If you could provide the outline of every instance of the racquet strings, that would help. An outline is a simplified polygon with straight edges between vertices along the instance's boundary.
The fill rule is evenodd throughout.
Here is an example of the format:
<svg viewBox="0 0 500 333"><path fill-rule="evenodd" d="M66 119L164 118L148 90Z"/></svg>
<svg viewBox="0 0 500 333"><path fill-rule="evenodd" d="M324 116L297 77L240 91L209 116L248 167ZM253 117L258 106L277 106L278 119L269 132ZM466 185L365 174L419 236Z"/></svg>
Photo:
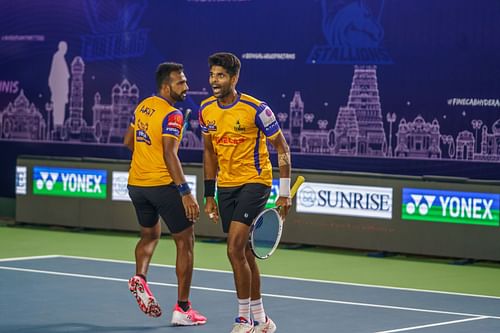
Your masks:
<svg viewBox="0 0 500 333"><path fill-rule="evenodd" d="M279 234L280 228L280 223L279 218L277 213L273 210L274 211L269 211L259 217L255 223L253 234L253 245L254 251L258 257L266 257L272 250L277 240Z"/></svg>

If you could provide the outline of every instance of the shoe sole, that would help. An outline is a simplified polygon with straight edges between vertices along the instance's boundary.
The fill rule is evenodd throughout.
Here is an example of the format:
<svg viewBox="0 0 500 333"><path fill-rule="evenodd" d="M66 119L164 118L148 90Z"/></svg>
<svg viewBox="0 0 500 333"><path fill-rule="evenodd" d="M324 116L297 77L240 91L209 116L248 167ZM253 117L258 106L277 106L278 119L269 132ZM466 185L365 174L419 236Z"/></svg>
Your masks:
<svg viewBox="0 0 500 333"><path fill-rule="evenodd" d="M197 326L206 324L206 321L202 322L198 322L194 323L190 322L191 323L177 322L172 322L170 323L174 326Z"/></svg>
<svg viewBox="0 0 500 333"><path fill-rule="evenodd" d="M129 285L129 289L135 298L138 304L140 309L148 316L156 318L161 316L162 312L160 307L158 303L154 297L147 295L147 294L143 285L138 279L134 279Z"/></svg>
<svg viewBox="0 0 500 333"><path fill-rule="evenodd" d="M276 332L277 328L277 327L274 322L267 327L265 328L260 332L265 333L272 333ZM255 332L257 332L256 330Z"/></svg>
<svg viewBox="0 0 500 333"><path fill-rule="evenodd" d="M196 326L206 324L207 320L203 321L193 322L189 320L177 319L174 318L176 317L175 312L173 313L171 324L174 326ZM182 317L182 314L181 315Z"/></svg>
<svg viewBox="0 0 500 333"><path fill-rule="evenodd" d="M262 330L261 332L264 333L272 333L276 332L276 327L272 328L271 326L270 328Z"/></svg>

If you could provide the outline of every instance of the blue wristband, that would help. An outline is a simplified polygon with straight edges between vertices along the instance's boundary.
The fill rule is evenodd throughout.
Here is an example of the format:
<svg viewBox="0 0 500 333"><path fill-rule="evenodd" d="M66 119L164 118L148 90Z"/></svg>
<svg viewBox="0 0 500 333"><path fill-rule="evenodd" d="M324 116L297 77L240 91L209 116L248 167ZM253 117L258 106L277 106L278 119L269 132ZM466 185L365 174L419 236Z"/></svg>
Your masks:
<svg viewBox="0 0 500 333"><path fill-rule="evenodd" d="M184 184L177 185L177 188L181 196L187 195L192 193L189 186L188 183L182 183Z"/></svg>

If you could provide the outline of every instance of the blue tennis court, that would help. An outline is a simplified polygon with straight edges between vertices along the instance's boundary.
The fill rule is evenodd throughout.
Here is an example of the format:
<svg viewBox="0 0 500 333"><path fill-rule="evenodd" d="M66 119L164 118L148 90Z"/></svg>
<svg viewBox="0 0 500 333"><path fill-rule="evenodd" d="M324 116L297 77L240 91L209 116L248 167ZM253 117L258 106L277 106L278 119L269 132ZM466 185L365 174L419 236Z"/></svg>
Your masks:
<svg viewBox="0 0 500 333"><path fill-rule="evenodd" d="M170 310L176 300L176 283L174 266L152 265L149 274L150 286L163 308L163 316L155 319L145 316L138 308L127 287L127 281L134 270L133 262L62 256L42 256L0 260L0 279L2 283L0 294L0 332L40 333L53 332L206 332L214 333L230 332L236 309L232 274L224 271L197 269L194 274L191 299L196 309L208 317L208 324L197 327L170 327ZM264 302L268 313L278 325L278 331L292 333L307 330L312 332L365 333L422 332L468 333L473 332L500 332L500 298L382 287L270 276L263 276Z"/></svg>

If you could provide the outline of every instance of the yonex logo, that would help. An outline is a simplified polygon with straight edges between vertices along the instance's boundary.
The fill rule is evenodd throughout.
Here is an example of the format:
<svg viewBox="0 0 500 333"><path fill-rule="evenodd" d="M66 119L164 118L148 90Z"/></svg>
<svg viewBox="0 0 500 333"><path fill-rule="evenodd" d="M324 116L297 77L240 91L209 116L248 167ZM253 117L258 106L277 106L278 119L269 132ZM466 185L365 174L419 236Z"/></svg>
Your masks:
<svg viewBox="0 0 500 333"><path fill-rule="evenodd" d="M499 202L500 196L495 193L484 193L470 192L448 191L429 189L423 189L403 188L402 213L402 219L438 222L443 222L495 226L499 226Z"/></svg>
<svg viewBox="0 0 500 333"><path fill-rule="evenodd" d="M102 199L106 198L107 187L106 180L106 170L79 169L75 169L52 167L35 167L33 169L33 193L39 195L67 196L93 198L97 198Z"/></svg>
<svg viewBox="0 0 500 333"><path fill-rule="evenodd" d="M428 214L436 198L436 196L430 195L422 195L412 194L410 195L413 200L413 202L408 203L406 206L406 210L408 214L412 215L416 213L418 210L418 214L422 215L423 216ZM421 200L424 199L423 201Z"/></svg>
<svg viewBox="0 0 500 333"><path fill-rule="evenodd" d="M57 181L59 176L59 173L55 172L40 172L40 175L41 179L36 180L36 186L38 190L42 190L45 187L48 191L52 191L54 187L54 185Z"/></svg>

